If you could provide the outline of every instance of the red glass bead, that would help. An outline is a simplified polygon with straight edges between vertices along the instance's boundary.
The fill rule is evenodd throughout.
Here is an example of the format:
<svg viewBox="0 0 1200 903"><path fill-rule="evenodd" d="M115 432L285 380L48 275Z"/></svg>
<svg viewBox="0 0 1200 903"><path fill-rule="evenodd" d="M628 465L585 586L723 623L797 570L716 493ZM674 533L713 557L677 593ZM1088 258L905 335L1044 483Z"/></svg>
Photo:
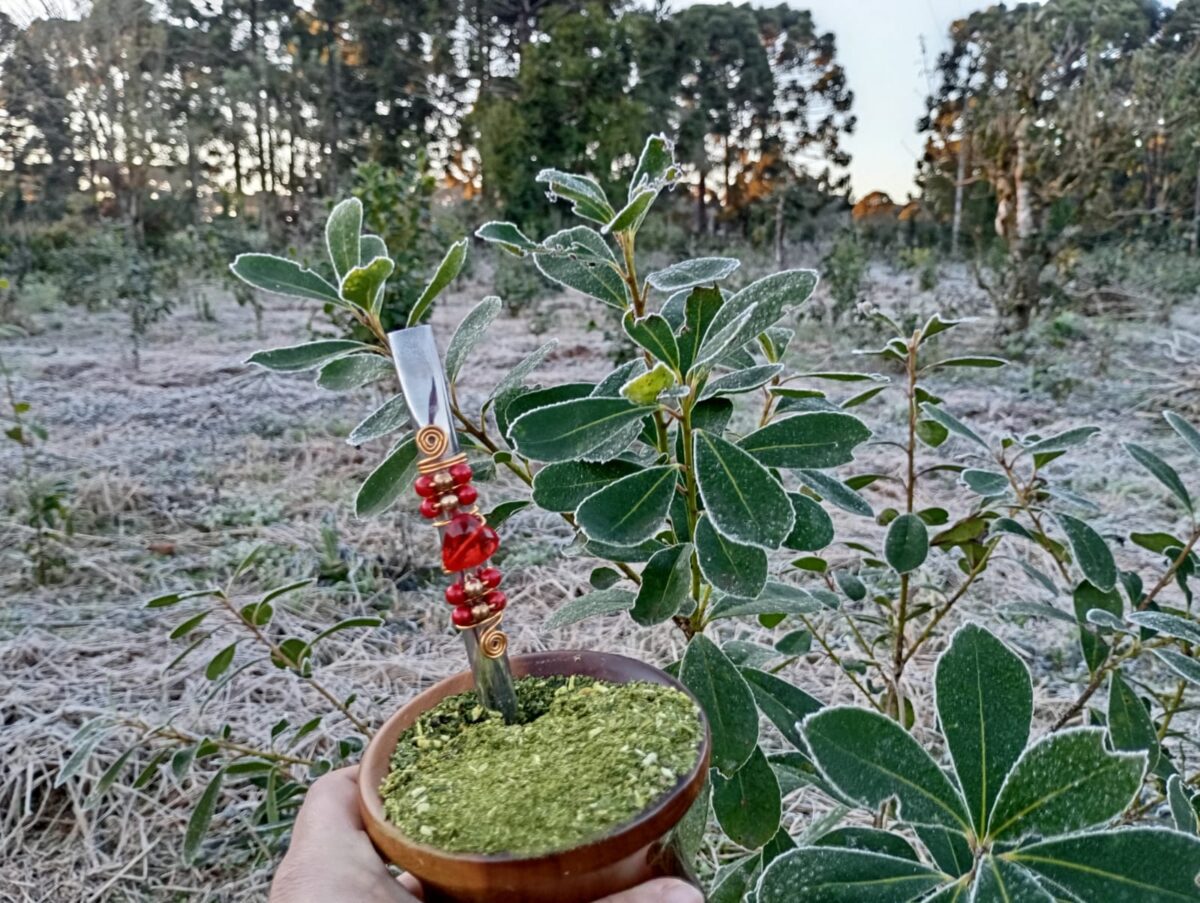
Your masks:
<svg viewBox="0 0 1200 903"><path fill-rule="evenodd" d="M480 565L491 557L499 546L499 537L492 528L484 524L479 517L461 511L454 516L444 530L442 552L443 565L449 572L458 572Z"/></svg>
<svg viewBox="0 0 1200 903"><path fill-rule="evenodd" d="M471 467L465 462L460 462L449 468L449 473L455 483L461 485L470 481L473 475Z"/></svg>
<svg viewBox="0 0 1200 903"><path fill-rule="evenodd" d="M471 505L478 499L478 493L475 487L465 484L457 488L456 494L459 504L466 506Z"/></svg>
<svg viewBox="0 0 1200 903"><path fill-rule="evenodd" d="M422 516L429 519L436 519L442 511L435 500L431 498L425 498L421 503L419 510Z"/></svg>
<svg viewBox="0 0 1200 903"><path fill-rule="evenodd" d="M462 605L466 602L467 596L465 589L462 583L455 583L448 586L445 591L445 597L447 602L451 605L457 606Z"/></svg>
<svg viewBox="0 0 1200 903"><path fill-rule="evenodd" d="M470 627L474 622L474 615L470 606L459 606L454 609L452 613L452 620L455 625L459 627Z"/></svg>
<svg viewBox="0 0 1200 903"><path fill-rule="evenodd" d="M429 498L434 494L435 488L433 480L430 475L426 474L418 477L414 483L414 489L417 495L423 498Z"/></svg>
<svg viewBox="0 0 1200 903"><path fill-rule="evenodd" d="M506 593L496 590L487 594L484 598L485 603L492 612L498 612L504 609L507 603Z"/></svg>
<svg viewBox="0 0 1200 903"><path fill-rule="evenodd" d="M476 575L480 581L490 588L493 589L500 585L502 578L501 572L496 567L487 567L479 570Z"/></svg>

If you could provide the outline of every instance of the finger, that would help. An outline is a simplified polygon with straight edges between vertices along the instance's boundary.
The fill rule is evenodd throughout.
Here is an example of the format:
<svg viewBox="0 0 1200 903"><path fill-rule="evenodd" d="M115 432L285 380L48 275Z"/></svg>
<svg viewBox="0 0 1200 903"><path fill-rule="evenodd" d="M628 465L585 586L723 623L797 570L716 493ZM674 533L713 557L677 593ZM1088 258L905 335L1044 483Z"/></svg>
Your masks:
<svg viewBox="0 0 1200 903"><path fill-rule="evenodd" d="M665 878L651 881L626 891L604 898L596 903L705 903L702 893L692 885L679 879Z"/></svg>
<svg viewBox="0 0 1200 903"><path fill-rule="evenodd" d="M362 831L363 827L358 802L357 765L331 771L319 778L309 789L297 818L296 833L302 835L327 836L336 831Z"/></svg>
<svg viewBox="0 0 1200 903"><path fill-rule="evenodd" d="M417 878L409 873L405 872L397 877L397 881L407 892L411 894L419 900L424 900L423 890Z"/></svg>

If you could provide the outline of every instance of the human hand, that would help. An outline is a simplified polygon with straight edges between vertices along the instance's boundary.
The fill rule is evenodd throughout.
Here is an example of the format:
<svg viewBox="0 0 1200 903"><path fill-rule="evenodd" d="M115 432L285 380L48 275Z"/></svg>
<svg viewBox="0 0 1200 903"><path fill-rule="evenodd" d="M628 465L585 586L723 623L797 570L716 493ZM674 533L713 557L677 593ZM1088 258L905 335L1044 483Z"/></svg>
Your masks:
<svg viewBox="0 0 1200 903"><path fill-rule="evenodd" d="M297 816L289 849L275 874L270 893L270 903L412 903L421 899L420 884L408 874L395 879L379 856L365 831L358 808L358 766L353 766L328 773L317 780L309 790ZM703 895L691 885L676 879L658 879L604 899L595 903L703 903Z"/></svg>

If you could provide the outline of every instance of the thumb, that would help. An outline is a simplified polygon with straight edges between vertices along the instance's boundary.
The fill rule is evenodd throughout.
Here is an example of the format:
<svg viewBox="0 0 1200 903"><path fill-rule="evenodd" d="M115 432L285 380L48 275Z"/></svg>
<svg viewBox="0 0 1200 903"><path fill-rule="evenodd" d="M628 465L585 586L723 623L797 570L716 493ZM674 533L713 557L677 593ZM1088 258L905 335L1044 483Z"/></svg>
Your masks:
<svg viewBox="0 0 1200 903"><path fill-rule="evenodd" d="M648 882L626 891L604 898L596 903L704 903L703 893L692 885L676 878L663 878Z"/></svg>

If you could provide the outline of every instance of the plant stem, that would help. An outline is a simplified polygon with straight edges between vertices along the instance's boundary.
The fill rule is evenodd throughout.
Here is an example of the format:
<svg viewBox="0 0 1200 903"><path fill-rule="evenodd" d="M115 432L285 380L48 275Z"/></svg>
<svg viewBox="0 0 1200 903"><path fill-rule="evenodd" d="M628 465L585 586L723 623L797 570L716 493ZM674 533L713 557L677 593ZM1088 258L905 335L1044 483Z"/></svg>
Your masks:
<svg viewBox="0 0 1200 903"><path fill-rule="evenodd" d="M904 665L908 662L929 638L934 630L959 600L963 598L973 583L986 567L990 556L999 543L1000 538L996 537L985 547L985 551L955 592L949 598L943 606L936 611L933 617L914 641L910 645L904 656Z"/></svg>
<svg viewBox="0 0 1200 903"><path fill-rule="evenodd" d="M918 414L916 397L917 379L917 356L921 335L919 329L909 338L906 362L907 435L905 448L906 460L905 498L906 514L913 514L917 479L916 474L916 430ZM901 683L906 663L910 656L905 656L905 638L911 590L910 574L906 572L900 576L900 583L893 656L892 683L897 719L901 719L903 708L901 702Z"/></svg>
<svg viewBox="0 0 1200 903"><path fill-rule="evenodd" d="M862 694L874 709L882 714L886 714L883 708L873 696L862 684L852 672L847 669L838 655L816 628L810 619L803 615L797 615L799 619L823 648L826 654L830 659Z"/></svg>

